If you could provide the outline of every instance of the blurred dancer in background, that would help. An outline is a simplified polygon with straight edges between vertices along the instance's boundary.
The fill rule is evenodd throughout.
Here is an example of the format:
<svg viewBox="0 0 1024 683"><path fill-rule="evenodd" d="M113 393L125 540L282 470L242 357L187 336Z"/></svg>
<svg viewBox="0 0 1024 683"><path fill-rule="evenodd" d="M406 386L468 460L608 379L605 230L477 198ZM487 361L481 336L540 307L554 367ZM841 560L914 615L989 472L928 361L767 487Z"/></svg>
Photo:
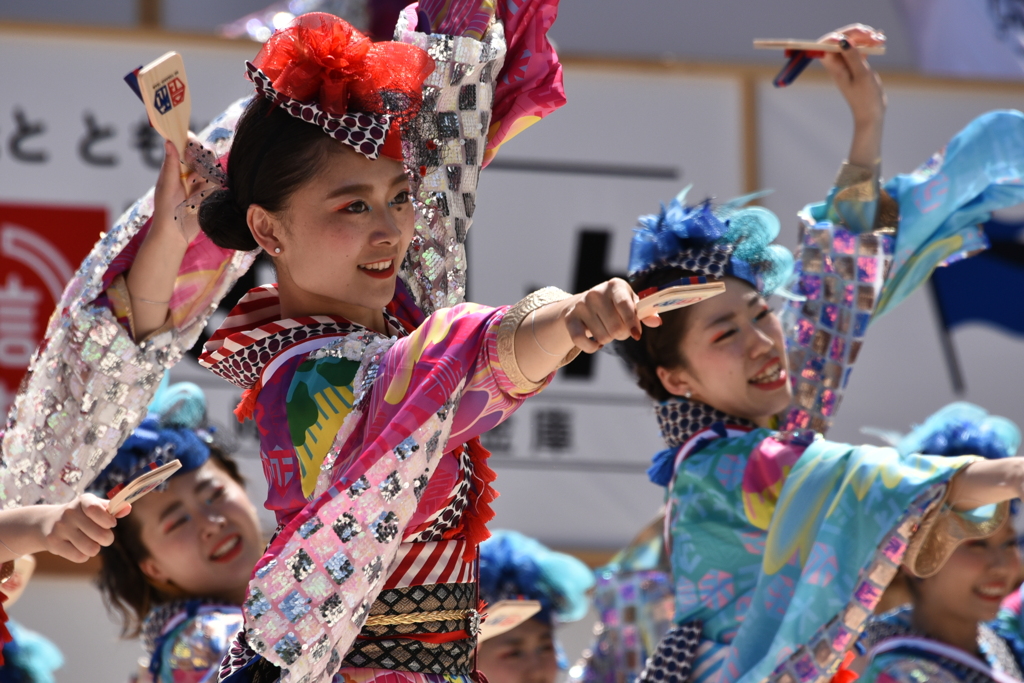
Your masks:
<svg viewBox="0 0 1024 683"><path fill-rule="evenodd" d="M570 669L570 680L588 683L634 683L661 639L673 624L674 593L664 541L664 517L660 514L606 565L595 571L596 579L593 600L599 621L594 626L594 640L579 662Z"/></svg>
<svg viewBox="0 0 1024 683"><path fill-rule="evenodd" d="M1022 643L1018 620L1004 619L993 627L985 623L995 619L1001 601L1017 588L1021 565L1012 518L1007 518L989 537L965 541L954 550L944 565L929 576L915 576L904 567L899 570L909 602L871 620L858 644L858 650L866 653L866 670L860 675L863 683L934 681L992 681L1021 680L1021 671L1010 646ZM1015 455L1022 439L1018 428L1007 419L989 415L980 407L962 402L944 407L900 441L896 447L901 456L917 453L952 456L976 454L992 460ZM977 523L970 515L989 514L980 510L962 513L966 527Z"/></svg>
<svg viewBox="0 0 1024 683"><path fill-rule="evenodd" d="M242 623L241 606L252 570L265 547L255 507L246 495L238 469L206 423L206 403L202 391L194 384L178 383L158 393L148 418L133 432L90 489L105 495L150 470L151 466L179 459L183 465L161 488L136 501L132 515L116 527L114 543L101 551L102 566L98 583L107 606L121 618L124 637L141 637L145 652L137 680L164 683L197 683L217 680L220 664Z"/></svg>
<svg viewBox="0 0 1024 683"><path fill-rule="evenodd" d="M507 601L537 600L540 607L538 612L515 627L493 636L489 634L485 623L477 656L477 666L490 683L555 683L560 672L567 668L566 657L557 639L557 624L577 621L585 616L589 607L588 592L595 582L591 570L579 560L566 554L552 551L537 541L515 531L497 530L480 547L480 597L492 607Z"/></svg>

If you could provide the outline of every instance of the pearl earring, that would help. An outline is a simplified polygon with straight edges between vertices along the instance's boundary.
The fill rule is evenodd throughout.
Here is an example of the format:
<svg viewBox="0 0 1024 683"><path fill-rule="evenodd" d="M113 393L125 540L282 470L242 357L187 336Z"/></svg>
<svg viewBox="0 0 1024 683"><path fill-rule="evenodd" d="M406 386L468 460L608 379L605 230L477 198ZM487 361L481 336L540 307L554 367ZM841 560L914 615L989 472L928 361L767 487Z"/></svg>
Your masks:
<svg viewBox="0 0 1024 683"><path fill-rule="evenodd" d="M276 254L280 254L281 253L281 249L280 247L276 247L274 250L275 255Z"/></svg>
<svg viewBox="0 0 1024 683"><path fill-rule="evenodd" d="M690 399L692 396L692 391L688 390L684 393L684 396L685 398Z"/></svg>

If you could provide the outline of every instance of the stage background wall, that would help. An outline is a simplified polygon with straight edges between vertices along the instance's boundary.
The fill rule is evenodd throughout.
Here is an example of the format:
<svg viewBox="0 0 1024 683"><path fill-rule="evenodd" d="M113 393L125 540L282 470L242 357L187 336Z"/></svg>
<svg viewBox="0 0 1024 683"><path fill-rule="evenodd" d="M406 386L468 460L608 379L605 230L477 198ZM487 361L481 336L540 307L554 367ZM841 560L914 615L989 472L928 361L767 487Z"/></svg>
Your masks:
<svg viewBox="0 0 1024 683"><path fill-rule="evenodd" d="M470 297L487 305L513 302L535 287L550 284L573 290L578 279L625 272L631 229L638 214L652 212L691 182L690 199L727 199L759 186L777 190L764 203L783 217L783 244L793 244L797 208L823 198L848 145L851 124L843 102L819 71L811 71L785 92L770 88L771 69L753 66L673 65L576 59L566 62L566 86L570 104L507 145L481 181L475 226L470 236ZM0 63L20 65L0 72L0 203L100 207L114 218L154 181L156 173L135 145L145 113L120 78L124 72L172 48L183 53L193 90L194 122L205 125L230 99L247 94L241 63L257 50L253 44L157 34L28 30L0 26ZM550 389L521 410L503 431L488 437L499 476L496 526L513 527L558 547L587 551L593 559L621 545L658 510L662 495L643 475L651 454L662 447L648 404L615 357L599 353L586 374L559 377ZM919 293L873 327L832 436L857 441L863 424L901 430L953 398L927 297ZM912 169L972 117L992 108L1024 104L1024 87L994 83L977 85L884 73L890 100L884 155L886 173ZM83 576L44 574L11 613L57 640L69 660L58 681L118 681L139 654L134 643L115 644L115 624L100 616L98 598ZM1024 424L1024 412L1015 391L1024 379L1020 340L975 325L954 334L967 383L967 397ZM213 420L236 430L230 413L240 393L187 361L173 370L172 378L196 380L209 392ZM20 162L9 150L17 110L45 125L45 133L26 139L23 146L48 152L46 163ZM96 167L79 154L87 113L115 134L94 144L93 153L116 156L117 164ZM239 432L241 461L256 501L266 494L254 441L244 428ZM588 624L571 630L565 646L572 659L582 647ZM273 278L269 268L260 269L261 280Z"/></svg>

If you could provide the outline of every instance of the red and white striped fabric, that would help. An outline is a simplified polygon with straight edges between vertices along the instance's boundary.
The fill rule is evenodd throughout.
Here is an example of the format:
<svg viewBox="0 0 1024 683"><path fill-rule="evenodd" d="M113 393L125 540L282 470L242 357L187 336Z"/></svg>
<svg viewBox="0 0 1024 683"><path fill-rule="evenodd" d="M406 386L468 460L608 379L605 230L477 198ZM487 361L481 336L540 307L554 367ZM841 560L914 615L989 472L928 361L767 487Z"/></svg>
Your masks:
<svg viewBox="0 0 1024 683"><path fill-rule="evenodd" d="M439 583L464 583L475 582L476 562L466 562L463 558L466 545L466 540L443 540L445 541L401 543L399 549L384 587L384 590Z"/></svg>
<svg viewBox="0 0 1024 683"><path fill-rule="evenodd" d="M326 324L338 322L340 319L329 316L307 316L285 319L280 319L280 305L276 283L256 288L247 293L232 310L229 316L204 346L204 351L199 363L209 368L240 350L260 340L282 331L308 325L312 322Z"/></svg>

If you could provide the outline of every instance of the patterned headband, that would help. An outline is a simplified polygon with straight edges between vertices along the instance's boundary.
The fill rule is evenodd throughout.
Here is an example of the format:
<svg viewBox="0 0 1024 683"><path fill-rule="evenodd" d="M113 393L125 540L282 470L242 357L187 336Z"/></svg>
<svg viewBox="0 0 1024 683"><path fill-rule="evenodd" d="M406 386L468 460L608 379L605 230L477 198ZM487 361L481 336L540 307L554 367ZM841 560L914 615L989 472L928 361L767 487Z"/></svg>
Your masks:
<svg viewBox="0 0 1024 683"><path fill-rule="evenodd" d="M247 74L258 94L270 100L294 117L321 127L324 132L374 161L381 155L402 159L399 127L414 118L422 104L422 85L435 66L432 58L419 47L395 42L373 42L342 19L326 13L309 13L296 18L290 26L275 33L251 62L246 63Z"/></svg>
<svg viewBox="0 0 1024 683"><path fill-rule="evenodd" d="M278 92L273 86L270 78L250 62L246 62L247 74L255 85L256 92L270 100L294 117L321 127L325 133L350 146L371 160L377 160L384 145L391 126L391 116L386 114L356 113L347 113L341 116L335 116L322 109L316 102L302 102Z"/></svg>

